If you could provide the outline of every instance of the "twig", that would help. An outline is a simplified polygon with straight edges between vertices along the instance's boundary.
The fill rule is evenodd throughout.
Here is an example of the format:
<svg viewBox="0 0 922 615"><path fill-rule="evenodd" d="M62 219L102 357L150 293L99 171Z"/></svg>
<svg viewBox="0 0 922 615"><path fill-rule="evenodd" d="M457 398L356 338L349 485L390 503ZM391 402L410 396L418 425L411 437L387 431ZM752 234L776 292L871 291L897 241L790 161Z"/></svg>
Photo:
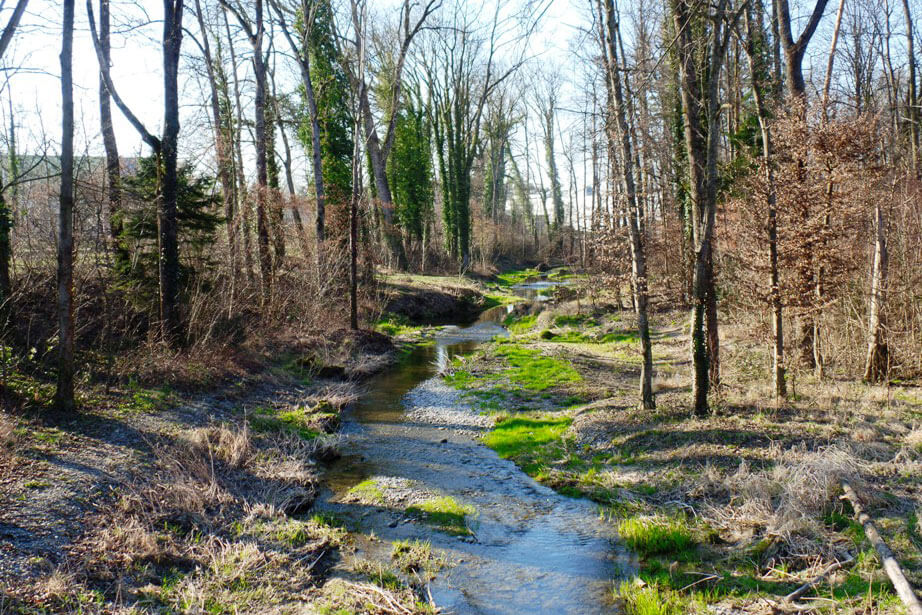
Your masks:
<svg viewBox="0 0 922 615"><path fill-rule="evenodd" d="M714 580L720 578L719 575L711 574L700 579L684 587L679 590L680 593L685 591L699 584L707 581Z"/></svg>
<svg viewBox="0 0 922 615"><path fill-rule="evenodd" d="M828 575L842 567L854 561L853 557L841 562L835 562L822 571L820 575L802 585L784 597L784 602L791 602L801 597L805 592L814 587L824 580Z"/></svg>
<svg viewBox="0 0 922 615"><path fill-rule="evenodd" d="M843 481L842 485L846 499L851 503L859 522L863 527L866 535L881 558L884 569L901 599L906 607L909 615L922 615L922 606L889 547L882 539L872 519L864 510L860 499L848 482Z"/></svg>
<svg viewBox="0 0 922 615"><path fill-rule="evenodd" d="M313 562L306 567L305 572L308 572L312 570L320 560L327 552L327 550L322 550L321 552ZM295 564L299 563L311 555L312 554L308 554L296 561Z"/></svg>

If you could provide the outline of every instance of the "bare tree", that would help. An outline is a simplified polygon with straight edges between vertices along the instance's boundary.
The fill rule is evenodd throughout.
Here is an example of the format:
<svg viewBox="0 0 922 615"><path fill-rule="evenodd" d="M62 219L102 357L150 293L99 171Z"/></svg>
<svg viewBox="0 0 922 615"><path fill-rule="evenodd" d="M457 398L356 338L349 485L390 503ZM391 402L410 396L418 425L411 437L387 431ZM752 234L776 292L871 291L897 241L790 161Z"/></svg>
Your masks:
<svg viewBox="0 0 922 615"><path fill-rule="evenodd" d="M129 253L122 239L123 223L121 188L121 168L118 148L112 120L111 99L104 78L100 74L99 85L99 100L101 128L106 160L107 191L110 244L116 269L120 271L129 266ZM110 0L100 0L99 11L99 39L102 61L111 66L110 25Z"/></svg>
<svg viewBox="0 0 922 615"><path fill-rule="evenodd" d="M756 0L745 7L746 38L743 45L749 61L752 90L759 122L762 150L762 170L765 182L766 230L768 245L769 277L769 299L771 307L772 337L772 358L773 362L772 383L775 396L779 399L786 396L784 349L784 332L778 252L777 191L772 155L772 140L769 101L772 92L771 77L765 50L765 40L762 22L762 0Z"/></svg>
<svg viewBox="0 0 922 615"><path fill-rule="evenodd" d="M59 333L58 338L59 352L57 384L54 403L59 410L68 412L74 409L74 384L75 366L74 362L73 271L74 149L73 47L74 17L74 0L63 0L63 21L62 48L60 56L61 74L62 114L61 168L57 275L58 297L57 309Z"/></svg>
<svg viewBox="0 0 922 615"><path fill-rule="evenodd" d="M790 95L794 97L803 99L806 95L806 86L803 75L803 62L809 42L815 33L829 0L816 0L815 6L806 26L795 42L793 37L791 21L791 14L788 0L775 0L780 39L783 46L786 63L786 79Z"/></svg>
<svg viewBox="0 0 922 615"><path fill-rule="evenodd" d="M907 102L908 112L908 122L910 133L911 159L911 167L914 174L918 174L919 140L919 114L916 77L916 60L915 56L913 20L908 0L902 0L906 28L907 48L908 80Z"/></svg>
<svg viewBox="0 0 922 615"><path fill-rule="evenodd" d="M614 0L597 0L596 4L604 62L606 70L610 98L611 112L613 116L609 130L609 140L618 143L611 146L620 148L619 158L623 195L627 205L624 215L629 234L632 262L632 285L634 292L634 302L643 357L640 379L641 406L645 409L655 409L655 401L652 388L652 353L648 317L648 284L642 208L637 195L634 171L634 154L621 76L625 69L623 55L619 60L619 25Z"/></svg>
<svg viewBox="0 0 922 615"><path fill-rule="evenodd" d="M16 30L28 4L28 0L18 0L10 18L0 35L0 58L2 58L6 50L13 38Z"/></svg>
<svg viewBox="0 0 922 615"><path fill-rule="evenodd" d="M885 322L884 313L889 267L889 256L887 238L887 219L884 212L884 205L881 199L875 199L874 212L875 244L871 278L870 306L868 320L868 344L864 372L864 380L871 382L878 382L887 377L889 369L889 350L884 335Z"/></svg>
<svg viewBox="0 0 922 615"><path fill-rule="evenodd" d="M260 266L262 297L263 303L269 303L271 296L271 285L273 272L272 257L270 250L269 225L267 210L268 184L266 105L267 93L267 75L265 59L263 51L264 32L264 0L254 0L255 18L251 21L240 6L227 0L219 0L222 7L233 14L244 32L253 50L253 60L256 88L254 104L257 183L256 205L257 245Z"/></svg>
<svg viewBox="0 0 922 615"><path fill-rule="evenodd" d="M7 187L15 185L20 179L17 175L15 167L15 141L12 111L12 101L10 101L11 107L10 145L11 167L11 178L0 192L0 312L7 310L11 290L11 281L10 270L12 255L10 233L12 226L11 212L6 202L3 192ZM13 37L29 0L18 0L12 15L0 35L0 59L2 59Z"/></svg>
<svg viewBox="0 0 922 615"><path fill-rule="evenodd" d="M326 199L322 166L322 153L320 141L320 130L315 93L311 77L309 43L318 3L307 0L301 0L299 17L301 21L299 30L300 40L296 41L291 28L286 20L286 14L295 14L296 11L282 5L281 0L270 0L271 5L275 11L280 28L284 36L289 43L292 53L297 60L308 106L308 112L311 125L312 162L316 200L316 215L315 219L316 239L316 255L318 266L322 255L322 250L325 237L325 209Z"/></svg>
<svg viewBox="0 0 922 615"><path fill-rule="evenodd" d="M397 258L399 268L406 269L406 256L398 235L392 227L394 222L394 203L386 171L386 165L394 140L395 127L403 84L403 73L408 53L413 41L433 13L441 7L443 0L424 0L418 17L414 18L412 14L417 2L403 0L399 21L399 46L392 73L388 75L390 86L386 109L387 113L382 123L385 127L384 143L380 140L377 127L378 123L372 111L369 94L369 88L364 69L354 71L348 62L343 64L354 90L359 92L359 110L364 126L366 146L374 178L377 197L381 203L385 235L389 248ZM355 33L353 40L357 57L366 53L358 48L366 43L358 33L363 26L361 22L364 3L360 0L350 0L353 29Z"/></svg>
<svg viewBox="0 0 922 615"><path fill-rule="evenodd" d="M226 80L220 58L214 58L211 48L211 35L205 23L205 17L200 0L195 0L196 14L200 30L202 51L206 67L210 93L210 104L214 133L215 149L218 177L221 182L224 214L226 220L232 279L238 272L238 261L235 218L236 184L234 174L234 162L231 142L233 138L229 111L222 112L222 99L226 107L230 106ZM229 304L233 305L233 293L234 285L232 284Z"/></svg>

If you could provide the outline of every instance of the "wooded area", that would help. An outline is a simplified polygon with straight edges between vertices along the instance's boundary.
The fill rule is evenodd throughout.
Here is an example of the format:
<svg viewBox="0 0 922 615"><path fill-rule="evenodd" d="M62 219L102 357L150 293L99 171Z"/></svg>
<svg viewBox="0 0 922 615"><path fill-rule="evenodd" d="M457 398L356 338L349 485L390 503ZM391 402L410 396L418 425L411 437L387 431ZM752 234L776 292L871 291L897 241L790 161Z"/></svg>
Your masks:
<svg viewBox="0 0 922 615"><path fill-rule="evenodd" d="M77 354L155 338L177 348L217 342L304 318L316 304L348 315L356 327L377 266L409 271L471 271L515 261L566 261L625 281L644 330L648 309L690 305L695 412L707 411L709 390L720 383L719 313L756 315L773 350L774 393L783 398L788 369L835 369L873 381L916 375L920 368L917 97L912 7L858 2L837 7L827 62L815 51L809 88L802 63L827 7L818 1L798 34L786 2L640 4L629 8L595 1L581 11L594 24L573 31L580 71L564 77L559 67L537 66L532 41L548 2L481 10L434 1L378 9L357 1L342 7L316 2L163 4L163 129L156 137L124 101L112 77L110 2L84 6L100 70L98 106L106 164L78 163L84 197L74 204L75 249L68 248L69 225L60 225L60 403L68 406L71 366L68 267L75 262L78 329ZM23 308L38 303L49 245L42 244L34 198L56 189L50 176L68 165L66 117L62 140L48 140L43 153L18 149L13 70L4 189L3 302L10 348L51 350L54 328L22 334ZM202 83L200 120L211 126L213 158L190 162L181 151L179 71ZM153 173L140 188L112 131L112 102L147 144ZM640 399L650 406L650 348L646 340ZM12 40L27 3L18 2L4 31L4 48ZM115 309L125 326L86 326ZM200 202L185 199L190 181L202 190ZM309 165L296 170L293 151L300 149ZM107 309L79 309L103 297ZM62 212L70 188L61 184Z"/></svg>

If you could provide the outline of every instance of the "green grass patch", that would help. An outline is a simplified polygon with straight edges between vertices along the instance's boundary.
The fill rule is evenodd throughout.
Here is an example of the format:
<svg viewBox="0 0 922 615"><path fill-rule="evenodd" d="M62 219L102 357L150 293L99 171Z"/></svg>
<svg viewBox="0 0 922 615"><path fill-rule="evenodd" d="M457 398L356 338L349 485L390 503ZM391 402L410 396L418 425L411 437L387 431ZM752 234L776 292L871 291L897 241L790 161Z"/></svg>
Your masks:
<svg viewBox="0 0 922 615"><path fill-rule="evenodd" d="M541 272L534 268L530 269L518 270L503 273L496 275L497 279L500 285L505 286L513 286L541 276Z"/></svg>
<svg viewBox="0 0 922 615"><path fill-rule="evenodd" d="M65 434L62 430L52 427L29 429L25 427L18 427L13 431L17 436L22 437L30 436L37 440L46 444L53 445L58 444Z"/></svg>
<svg viewBox="0 0 922 615"><path fill-rule="evenodd" d="M145 414L149 414L164 410L174 401L174 395L172 391L169 387L163 387L159 389L149 389L141 387L133 382L129 384L129 394L123 403L120 404L117 411L120 415Z"/></svg>
<svg viewBox="0 0 922 615"><path fill-rule="evenodd" d="M410 541L399 540L392 543L391 556L399 570L406 574L415 574L424 576L428 580L432 580L437 572L445 566L445 560L433 554L431 544L427 541L414 540Z"/></svg>
<svg viewBox="0 0 922 615"><path fill-rule="evenodd" d="M518 315L513 313L508 315L507 315L503 322L504 326L513 334L524 334L531 330L535 325L537 320L537 316L532 314L526 315Z"/></svg>
<svg viewBox="0 0 922 615"><path fill-rule="evenodd" d="M286 353L281 360L281 370L303 385L307 386L311 384L313 380L312 373L312 367L313 361L308 357L296 354Z"/></svg>
<svg viewBox="0 0 922 615"><path fill-rule="evenodd" d="M281 412L271 408L262 407L257 409L248 418L250 428L256 433L285 433L295 435L306 440L310 440L319 436L320 432L310 426L311 414L303 407Z"/></svg>
<svg viewBox="0 0 922 615"><path fill-rule="evenodd" d="M443 378L446 383L458 389L462 389L467 387L473 383L476 379L471 373L465 370L453 370L445 375Z"/></svg>
<svg viewBox="0 0 922 615"><path fill-rule="evenodd" d="M385 313L381 317L373 326L374 330L391 336L395 336L415 333L422 329L422 326L414 325L405 317L397 314Z"/></svg>
<svg viewBox="0 0 922 615"><path fill-rule="evenodd" d="M466 519L475 513L474 507L466 504L462 504L450 496L442 496L429 499L406 508L406 513L420 516L426 522L449 534L460 535L468 535L472 533L467 524Z"/></svg>
<svg viewBox="0 0 922 615"><path fill-rule="evenodd" d="M692 549L696 544L690 527L684 519L677 517L633 517L621 520L618 524L618 531L620 536L631 549L642 556L647 557L654 555L673 555L682 554Z"/></svg>
<svg viewBox="0 0 922 615"><path fill-rule="evenodd" d="M485 309L506 305L511 305L523 301L523 299L513 294L499 293L485 293L484 296L485 301L483 307Z"/></svg>
<svg viewBox="0 0 922 615"><path fill-rule="evenodd" d="M380 484L373 479L366 479L349 489L348 494L364 503L377 504L383 503L385 499L385 494Z"/></svg>
<svg viewBox="0 0 922 615"><path fill-rule="evenodd" d="M598 321L587 315L576 314L578 315L560 315L554 318L554 325L558 327L569 327L588 326L586 327L598 326Z"/></svg>
<svg viewBox="0 0 922 615"><path fill-rule="evenodd" d="M497 347L496 354L504 358L511 367L507 369L505 374L511 382L531 391L543 391L549 388L563 384L582 381L580 374L566 361L542 355L540 351L514 344L502 344Z"/></svg>
<svg viewBox="0 0 922 615"><path fill-rule="evenodd" d="M612 332L604 335L599 339L599 343L632 343L639 342L639 338L636 332Z"/></svg>
<svg viewBox="0 0 922 615"><path fill-rule="evenodd" d="M657 584L649 585L641 585L635 582L623 581L615 591L615 597L621 601L625 615L684 615L689 612L690 602L676 591L668 588L661 587Z"/></svg>
<svg viewBox="0 0 922 615"><path fill-rule="evenodd" d="M353 571L363 575L372 583L385 589L393 590L397 590L401 589L405 586L402 580L394 572L384 565L379 562L366 559L361 559L354 562L353 567Z"/></svg>
<svg viewBox="0 0 922 615"><path fill-rule="evenodd" d="M506 459L515 459L527 453L535 453L537 449L554 442L558 441L572 422L572 417L557 417L537 418L516 416L499 421L494 428L485 437L484 441L487 446L497 452L500 457Z"/></svg>

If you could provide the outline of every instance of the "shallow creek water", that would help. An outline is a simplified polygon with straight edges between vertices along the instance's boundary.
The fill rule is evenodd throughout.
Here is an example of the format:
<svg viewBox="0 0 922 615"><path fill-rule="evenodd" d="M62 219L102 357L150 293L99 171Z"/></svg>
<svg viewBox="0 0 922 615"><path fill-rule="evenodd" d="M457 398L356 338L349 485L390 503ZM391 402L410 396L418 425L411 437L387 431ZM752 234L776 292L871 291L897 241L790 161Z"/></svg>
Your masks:
<svg viewBox="0 0 922 615"><path fill-rule="evenodd" d="M596 506L585 500L564 497L539 484L477 440L490 422L467 406L461 394L443 383L437 374L455 354L468 352L496 335L507 334L500 322L507 312L502 306L484 313L476 323L467 327L446 326L438 335L434 345L417 348L407 361L371 381L360 401L344 415L345 456L331 467L320 508L336 513L366 536L373 534L378 540L358 539L358 556L386 561L392 540L426 540L450 562L430 585L432 597L443 613L489 615L592 615L615 612L610 600L612 583L628 564L626 552L615 542L614 530L600 516ZM370 477L413 481L422 489L450 496L477 509L470 526L474 536L460 538L445 534L419 522L409 520L400 504L373 506L342 502L349 488Z"/></svg>

